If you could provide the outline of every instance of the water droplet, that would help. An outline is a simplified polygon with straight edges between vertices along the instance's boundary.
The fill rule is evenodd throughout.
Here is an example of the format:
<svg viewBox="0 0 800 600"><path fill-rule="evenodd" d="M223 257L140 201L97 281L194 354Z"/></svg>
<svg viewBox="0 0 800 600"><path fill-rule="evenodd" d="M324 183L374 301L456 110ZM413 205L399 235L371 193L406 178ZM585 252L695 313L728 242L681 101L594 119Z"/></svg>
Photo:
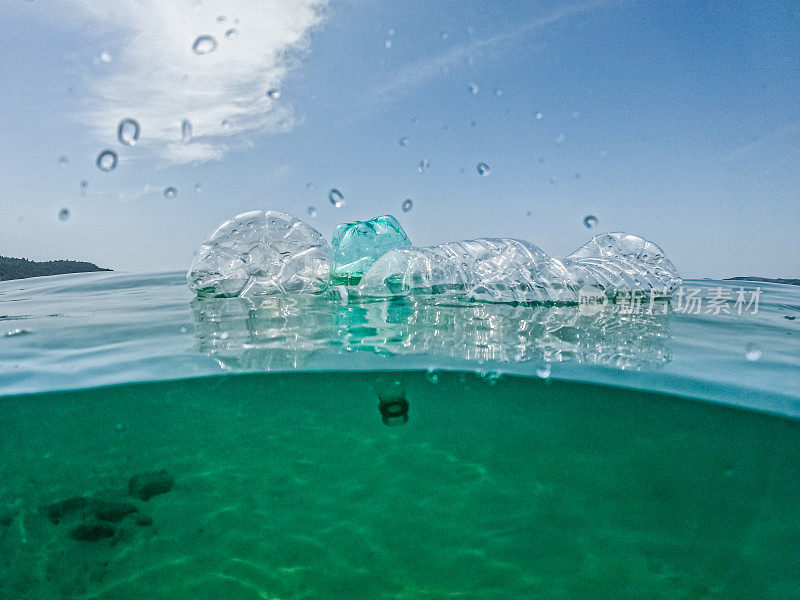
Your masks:
<svg viewBox="0 0 800 600"><path fill-rule="evenodd" d="M181 326L179 330L180 332L180 333L184 334L188 332L188 328L185 326Z"/></svg>
<svg viewBox="0 0 800 600"><path fill-rule="evenodd" d="M336 188L333 188L329 191L328 196L329 200L334 207L338 208L344 205L345 201L342 193Z"/></svg>
<svg viewBox="0 0 800 600"><path fill-rule="evenodd" d="M317 211L315 207L313 206L309 206L307 210L308 215L314 219L317 215Z"/></svg>
<svg viewBox="0 0 800 600"><path fill-rule="evenodd" d="M447 40L449 36L447 32L443 31L440 34L440 39L445 40Z"/></svg>
<svg viewBox="0 0 800 600"><path fill-rule="evenodd" d="M66 167L69 163L68 157L64 156L60 156L58 160L58 164L62 167Z"/></svg>
<svg viewBox="0 0 800 600"><path fill-rule="evenodd" d="M497 88L494 90L494 94L497 98L498 97L502 96L503 91L499 88Z"/></svg>
<svg viewBox="0 0 800 600"><path fill-rule="evenodd" d="M166 199L174 199L177 194L177 191L175 187L169 187L165 188L163 193Z"/></svg>
<svg viewBox="0 0 800 600"><path fill-rule="evenodd" d="M30 333L30 331L24 329L16 328L18 329L11 330L6 332L5 335L7 337L14 337L24 335Z"/></svg>
<svg viewBox="0 0 800 600"><path fill-rule="evenodd" d="M588 215L584 217L583 222L584 226L589 229L595 229L599 224L599 220L596 216L592 215Z"/></svg>
<svg viewBox="0 0 800 600"><path fill-rule="evenodd" d="M192 46L192 50L195 54L200 55L208 54L216 50L217 46L217 41L213 36L207 35L200 35L195 40Z"/></svg>
<svg viewBox="0 0 800 600"><path fill-rule="evenodd" d="M267 96L272 99L279 99L281 96L281 91L278 89L272 88L267 91Z"/></svg>
<svg viewBox="0 0 800 600"><path fill-rule="evenodd" d="M419 161L418 166L418 170L421 174L422 173L430 168L430 160L424 158Z"/></svg>
<svg viewBox="0 0 800 600"><path fill-rule="evenodd" d="M231 127L231 124L229 120L228 119L224 119L221 123L221 125L226 131L230 131Z"/></svg>
<svg viewBox="0 0 800 600"><path fill-rule="evenodd" d="M470 83L468 87L469 92L473 95L477 95L479 91L479 89L478 85L474 83Z"/></svg>
<svg viewBox="0 0 800 600"><path fill-rule="evenodd" d="M386 49L390 49L392 46L392 41L390 40L386 40L384 45Z"/></svg>
<svg viewBox="0 0 800 600"><path fill-rule="evenodd" d="M65 221L70 217L70 213L69 209L65 208L63 208L59 211L58 216L59 220L64 221Z"/></svg>
<svg viewBox="0 0 800 600"><path fill-rule="evenodd" d="M411 199L407 199L402 202L402 203L401 207L403 212L409 212L413 207L413 200Z"/></svg>
<svg viewBox="0 0 800 600"><path fill-rule="evenodd" d="M230 40L234 40L238 38L239 36L238 30L234 28L231 28L225 32L225 37Z"/></svg>
<svg viewBox="0 0 800 600"><path fill-rule="evenodd" d="M563 133L559 133L554 140L557 145L560 145L565 141L566 137Z"/></svg>
<svg viewBox="0 0 800 600"><path fill-rule="evenodd" d="M194 185L194 189L195 193L202 193L202 188L203 190L201 183L200 184L199 182Z"/></svg>
<svg viewBox="0 0 800 600"><path fill-rule="evenodd" d="M96 162L97 166L101 171L108 172L114 170L118 163L118 158L116 153L111 150L105 150L98 155Z"/></svg>
<svg viewBox="0 0 800 600"><path fill-rule="evenodd" d="M387 35L391 37L395 35L395 30L393 29L389 29L387 33Z"/></svg>
<svg viewBox="0 0 800 600"><path fill-rule="evenodd" d="M181 138L184 143L188 143L191 139L193 134L193 127L191 122L187 119L183 119L181 123Z"/></svg>
<svg viewBox="0 0 800 600"><path fill-rule="evenodd" d="M549 378L551 374L551 368L550 364L545 364L537 369L536 373L539 378L545 379Z"/></svg>
<svg viewBox="0 0 800 600"><path fill-rule="evenodd" d="M752 343L748 343L746 347L746 356L747 360L752 361L757 361L762 357L762 352L760 348L756 344Z"/></svg>
<svg viewBox="0 0 800 600"><path fill-rule="evenodd" d="M129 118L120 121L117 130L117 137L120 143L124 145L134 145L137 143L140 133L140 125L136 120Z"/></svg>
<svg viewBox="0 0 800 600"><path fill-rule="evenodd" d="M111 55L107 51L103 51L100 55L100 61L104 63L108 63L112 62L113 59Z"/></svg>
<svg viewBox="0 0 800 600"><path fill-rule="evenodd" d="M535 112L535 117L537 120L541 120L543 118L543 114L541 112L537 112L536 114Z"/></svg>
<svg viewBox="0 0 800 600"><path fill-rule="evenodd" d="M482 163L478 163L477 168L476 166L477 171L481 176L486 177L491 173L491 170L489 166L485 163L481 162Z"/></svg>
<svg viewBox="0 0 800 600"><path fill-rule="evenodd" d="M87 180L83 180L81 181L80 181L79 185L81 192L82 195L85 195L88 189L89 183Z"/></svg>
<svg viewBox="0 0 800 600"><path fill-rule="evenodd" d="M409 138L404 136L400 138L398 142L400 146L404 147L409 145L410 141L410 139Z"/></svg>

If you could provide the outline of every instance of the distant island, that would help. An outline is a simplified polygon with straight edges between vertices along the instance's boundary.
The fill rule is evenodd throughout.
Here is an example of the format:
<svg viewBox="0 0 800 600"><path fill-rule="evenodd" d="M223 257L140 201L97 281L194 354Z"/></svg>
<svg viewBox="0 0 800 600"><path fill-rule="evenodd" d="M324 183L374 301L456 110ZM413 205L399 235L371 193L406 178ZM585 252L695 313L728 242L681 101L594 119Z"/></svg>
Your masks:
<svg viewBox="0 0 800 600"><path fill-rule="evenodd" d="M793 285L800 285L800 279L771 278L767 278L755 276L739 276L737 277L726 278L725 280L731 280L750 281L763 282L784 284Z"/></svg>
<svg viewBox="0 0 800 600"><path fill-rule="evenodd" d="M68 260L58 260L38 262L22 258L16 258L0 256L0 281L70 273L75 273L105 271L111 271L111 269L102 268L92 263Z"/></svg>

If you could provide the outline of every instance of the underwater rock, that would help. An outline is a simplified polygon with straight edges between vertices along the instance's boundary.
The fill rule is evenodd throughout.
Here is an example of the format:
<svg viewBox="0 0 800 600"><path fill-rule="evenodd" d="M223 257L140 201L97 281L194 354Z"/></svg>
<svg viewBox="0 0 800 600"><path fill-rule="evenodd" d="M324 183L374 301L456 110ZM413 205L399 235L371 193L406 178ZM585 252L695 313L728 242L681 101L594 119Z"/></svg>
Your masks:
<svg viewBox="0 0 800 600"><path fill-rule="evenodd" d="M73 528L70 532L70 537L75 540L80 541L98 541L107 538L113 537L117 530L112 526L105 522L91 522L89 523L83 523Z"/></svg>
<svg viewBox="0 0 800 600"><path fill-rule="evenodd" d="M114 522L118 522L125 518L127 515L138 512L138 507L131 503L118 501L97 499L91 499L90 506L96 518L102 521Z"/></svg>
<svg viewBox="0 0 800 600"><path fill-rule="evenodd" d="M49 519L54 524L58 524L60 520L67 516L72 515L83 510L88 506L89 502L85 497L73 497L48 505L42 507L41 511L45 513Z"/></svg>
<svg viewBox="0 0 800 600"><path fill-rule="evenodd" d="M129 480L129 495L145 501L149 500L151 497L169 492L172 488L174 483L174 477L165 470L162 470L157 472L143 473L135 475Z"/></svg>
<svg viewBox="0 0 800 600"><path fill-rule="evenodd" d="M411 242L399 222L392 215L384 215L365 221L357 221L340 224L336 227L331 244L333 253L334 265L333 278L344 280L360 279L368 268L379 258L387 252L394 249L412 246Z"/></svg>
<svg viewBox="0 0 800 600"><path fill-rule="evenodd" d="M676 269L657 245L637 236L621 233L606 233L595 237L565 259L553 258L531 243L514 239L481 239L449 243L431 247L392 250L377 260L364 275L357 291L365 296L386 297L409 294L413 292L461 295L470 300L507 303L550 302L578 303L581 287L590 286L600 289L608 298L623 293L652 293L658 297L668 297L681 282Z"/></svg>
<svg viewBox="0 0 800 600"><path fill-rule="evenodd" d="M311 226L287 214L275 211L251 211L237 216L221 225L203 244L198 251L187 275L188 286L200 296L230 297L282 293L319 293L327 287L331 269L331 254L329 245L322 235Z"/></svg>

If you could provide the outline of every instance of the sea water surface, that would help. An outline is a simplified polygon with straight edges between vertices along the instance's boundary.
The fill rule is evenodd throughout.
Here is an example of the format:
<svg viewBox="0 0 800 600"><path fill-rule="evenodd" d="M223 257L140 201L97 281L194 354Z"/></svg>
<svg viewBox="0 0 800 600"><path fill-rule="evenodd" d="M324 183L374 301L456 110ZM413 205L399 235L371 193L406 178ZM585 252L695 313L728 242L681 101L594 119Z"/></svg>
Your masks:
<svg viewBox="0 0 800 600"><path fill-rule="evenodd" d="M358 303L336 290L331 296L242 299L194 299L181 273L142 275L94 273L2 282L0 292L0 598L424 598L800 598L800 341L800 287L767 283L696 280L683 283L700 308L681 298L639 306L612 303L593 315L572 306L520 306L467 303L432 296ZM757 289L758 307L735 304L740 293L750 301Z"/></svg>

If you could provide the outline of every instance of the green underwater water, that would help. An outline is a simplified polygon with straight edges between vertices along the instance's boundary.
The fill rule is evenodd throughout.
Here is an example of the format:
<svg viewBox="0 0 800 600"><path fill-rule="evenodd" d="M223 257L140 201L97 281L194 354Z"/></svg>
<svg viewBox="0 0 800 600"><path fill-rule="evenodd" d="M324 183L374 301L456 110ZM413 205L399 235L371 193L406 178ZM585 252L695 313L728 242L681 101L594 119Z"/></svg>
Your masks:
<svg viewBox="0 0 800 600"><path fill-rule="evenodd" d="M728 598L788 600L800 596L800 421L782 416L640 390L539 378L420 371L240 374L0 397L0 599L295 599ZM54 524L41 507L77 496L134 504L137 512L109 524L113 535L90 542L71 539L71 530L96 518L77 511ZM128 495L131 476L164 469L175 479L172 488L145 501ZM144 515L153 523L136 523Z"/></svg>

